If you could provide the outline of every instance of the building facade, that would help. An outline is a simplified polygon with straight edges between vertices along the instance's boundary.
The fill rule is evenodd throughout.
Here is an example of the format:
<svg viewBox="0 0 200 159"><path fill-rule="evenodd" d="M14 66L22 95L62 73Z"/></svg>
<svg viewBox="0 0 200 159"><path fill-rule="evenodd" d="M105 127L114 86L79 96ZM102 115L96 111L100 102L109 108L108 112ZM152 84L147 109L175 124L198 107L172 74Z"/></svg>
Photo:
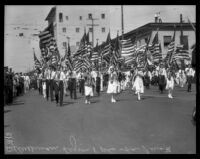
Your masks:
<svg viewBox="0 0 200 159"><path fill-rule="evenodd" d="M59 50L61 55L64 55L66 46L67 46L67 42L70 41L71 51L73 52L77 50L79 46L80 42L81 39L84 33L84 31L88 32L89 31L90 40L91 44L93 38L93 45L95 46L97 41L97 39L99 44L106 40L107 35L109 31L110 23L109 25L110 20L109 7L107 6L99 8L97 7L99 6L89 6L89 8L88 8L84 6L75 6L71 5L73 6L56 6L51 9L45 20L47 20L49 25L53 23L54 31L54 35L56 39L58 47ZM94 37L92 37L92 22L93 20L94 28Z"/></svg>
<svg viewBox="0 0 200 159"><path fill-rule="evenodd" d="M158 32L158 38L161 45L163 59L166 55L168 50L168 46L172 39L174 34L174 29L175 31L175 45L179 45L181 40L181 30L183 34L183 40L185 48L185 49L189 51L191 57L192 50L191 48L196 42L196 34L192 27L190 23L149 23L147 24L142 26L129 32L124 34L124 39L131 38L137 45L137 47L139 47L147 43L147 42L150 36L150 40L149 44L152 44L153 39L156 33ZM195 26L194 22L193 25ZM116 40L114 39L113 39L111 40Z"/></svg>

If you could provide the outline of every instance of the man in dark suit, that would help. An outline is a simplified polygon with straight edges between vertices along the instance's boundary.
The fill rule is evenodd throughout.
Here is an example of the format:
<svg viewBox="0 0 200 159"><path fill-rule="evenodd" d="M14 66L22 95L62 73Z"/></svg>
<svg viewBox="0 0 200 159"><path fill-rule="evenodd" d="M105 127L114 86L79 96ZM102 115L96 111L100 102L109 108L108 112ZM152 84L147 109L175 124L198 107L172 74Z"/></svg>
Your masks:
<svg viewBox="0 0 200 159"><path fill-rule="evenodd" d="M100 74L101 73L97 72L96 83L96 91L98 96L100 96L100 85L101 83Z"/></svg>

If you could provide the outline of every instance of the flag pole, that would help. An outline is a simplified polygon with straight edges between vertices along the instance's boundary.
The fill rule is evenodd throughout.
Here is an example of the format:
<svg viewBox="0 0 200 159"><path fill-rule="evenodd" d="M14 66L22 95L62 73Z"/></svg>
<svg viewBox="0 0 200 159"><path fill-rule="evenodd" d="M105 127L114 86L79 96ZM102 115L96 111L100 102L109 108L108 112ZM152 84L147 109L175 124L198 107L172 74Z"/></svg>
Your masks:
<svg viewBox="0 0 200 159"><path fill-rule="evenodd" d="M123 37L124 35L124 23L123 10L123 5L121 5L121 18L122 32L122 40L125 38Z"/></svg>

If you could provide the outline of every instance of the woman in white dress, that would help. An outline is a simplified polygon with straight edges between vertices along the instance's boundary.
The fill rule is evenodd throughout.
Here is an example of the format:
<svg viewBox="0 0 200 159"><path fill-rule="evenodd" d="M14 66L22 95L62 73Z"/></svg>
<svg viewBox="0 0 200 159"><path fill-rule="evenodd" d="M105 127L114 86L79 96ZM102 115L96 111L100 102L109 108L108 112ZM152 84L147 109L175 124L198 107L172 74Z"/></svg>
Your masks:
<svg viewBox="0 0 200 159"><path fill-rule="evenodd" d="M180 72L179 78L180 82L179 80L180 86L181 87L183 88L186 82L186 76L184 71L182 69Z"/></svg>
<svg viewBox="0 0 200 159"><path fill-rule="evenodd" d="M167 77L166 89L168 90L168 98L172 98L171 99L173 98L172 94L174 87L174 79L171 72L168 72Z"/></svg>
<svg viewBox="0 0 200 159"><path fill-rule="evenodd" d="M135 90L135 94L137 94L138 98L138 100L141 100L141 96L140 98L141 93L144 93L144 90L143 77L144 76L142 70L136 70L135 75L133 78L133 90Z"/></svg>
<svg viewBox="0 0 200 159"><path fill-rule="evenodd" d="M114 103L116 102L115 95L117 92L118 85L116 84L118 83L117 78L117 74L114 70L114 67L112 66L110 67L108 73L109 71L109 79L107 93L110 94L111 94L111 102Z"/></svg>
<svg viewBox="0 0 200 159"><path fill-rule="evenodd" d="M85 89L84 93L85 91L85 95L86 101L85 99L85 104L90 104L91 103L90 100L90 96L93 96L93 87L92 89L93 83L93 79L90 73L87 72L86 76L85 77L85 87L84 85Z"/></svg>

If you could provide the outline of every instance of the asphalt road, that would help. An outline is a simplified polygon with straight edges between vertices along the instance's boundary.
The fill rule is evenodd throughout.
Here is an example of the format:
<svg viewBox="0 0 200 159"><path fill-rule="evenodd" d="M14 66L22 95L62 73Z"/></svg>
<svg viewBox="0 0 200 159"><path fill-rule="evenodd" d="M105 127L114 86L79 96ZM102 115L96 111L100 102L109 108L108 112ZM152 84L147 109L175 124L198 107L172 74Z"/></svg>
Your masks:
<svg viewBox="0 0 200 159"><path fill-rule="evenodd" d="M136 154L192 154L196 153L196 127L192 123L192 111L196 103L196 94L195 85L192 85L192 92L188 93L185 88L176 87L174 93L174 99L167 98L167 92L160 94L157 87L153 87L149 90L145 90L141 101L137 101L137 98L131 90L127 90L118 95L116 104L110 103L110 96L104 92L98 97L93 97L90 105L84 104L84 98L79 93L77 100L70 99L69 96L65 97L63 107L56 106L55 102L46 101L42 96L38 94L38 91L32 90L23 96L19 97L12 105L4 107L5 153L12 154L54 154L95 153L100 154L104 153L119 154L128 154L126 153Z"/></svg>

